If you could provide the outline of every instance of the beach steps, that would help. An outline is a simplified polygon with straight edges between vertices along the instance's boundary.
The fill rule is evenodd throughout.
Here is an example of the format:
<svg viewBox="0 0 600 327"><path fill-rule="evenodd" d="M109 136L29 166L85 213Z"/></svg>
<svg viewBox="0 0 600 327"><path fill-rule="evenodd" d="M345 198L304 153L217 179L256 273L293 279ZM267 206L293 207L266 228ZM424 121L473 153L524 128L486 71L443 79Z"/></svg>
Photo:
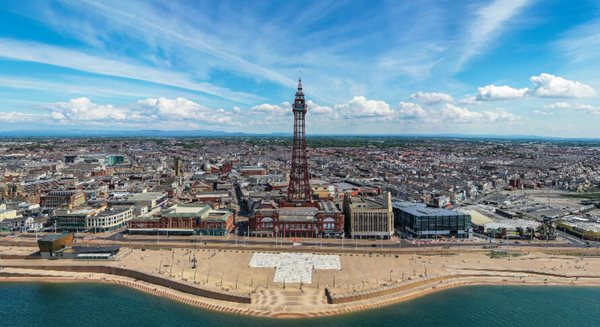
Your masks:
<svg viewBox="0 0 600 327"><path fill-rule="evenodd" d="M266 306L271 307L284 307L288 309L291 307L302 307L323 306L328 304L323 290L308 289L303 291L296 290L292 291L267 289L260 289L252 298L252 304L258 307Z"/></svg>

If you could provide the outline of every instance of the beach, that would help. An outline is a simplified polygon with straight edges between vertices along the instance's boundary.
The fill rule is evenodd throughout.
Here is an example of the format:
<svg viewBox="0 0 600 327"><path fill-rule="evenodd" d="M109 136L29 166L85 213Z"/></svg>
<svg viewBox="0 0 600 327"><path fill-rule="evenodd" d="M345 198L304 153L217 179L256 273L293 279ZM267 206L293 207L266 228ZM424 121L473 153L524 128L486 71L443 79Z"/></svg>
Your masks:
<svg viewBox="0 0 600 327"><path fill-rule="evenodd" d="M495 257L490 256L491 251L450 249L435 255L430 251L410 251L391 253L366 252L346 253L330 253L339 256L342 270L314 270L311 283L273 283L275 268L249 268L249 262L255 250L247 249L165 249L145 250L124 248L117 261L96 261L24 259L15 257L29 251L24 247L4 247L0 252L5 259L12 253L14 258L1 260L0 281L86 282L113 283L202 308L216 311L247 315L282 318L330 316L371 309L409 300L446 289L470 285L535 285L600 286L600 260L595 249L582 249L568 255L560 254L561 248L518 250L514 249ZM203 296L189 293L190 287L203 292ZM191 269L190 257L197 259L197 268ZM103 269L112 273L99 273Z"/></svg>

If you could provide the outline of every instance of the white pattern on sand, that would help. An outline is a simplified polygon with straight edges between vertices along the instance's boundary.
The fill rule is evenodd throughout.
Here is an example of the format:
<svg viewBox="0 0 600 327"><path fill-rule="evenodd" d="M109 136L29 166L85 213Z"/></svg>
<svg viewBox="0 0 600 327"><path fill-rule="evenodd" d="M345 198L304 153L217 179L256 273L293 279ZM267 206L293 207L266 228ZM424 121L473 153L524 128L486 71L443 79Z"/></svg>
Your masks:
<svg viewBox="0 0 600 327"><path fill-rule="evenodd" d="M341 263L338 255L317 255L305 253L254 253L249 265L252 268L275 268L276 270L273 282L288 283L312 283L312 270L315 269L341 270Z"/></svg>

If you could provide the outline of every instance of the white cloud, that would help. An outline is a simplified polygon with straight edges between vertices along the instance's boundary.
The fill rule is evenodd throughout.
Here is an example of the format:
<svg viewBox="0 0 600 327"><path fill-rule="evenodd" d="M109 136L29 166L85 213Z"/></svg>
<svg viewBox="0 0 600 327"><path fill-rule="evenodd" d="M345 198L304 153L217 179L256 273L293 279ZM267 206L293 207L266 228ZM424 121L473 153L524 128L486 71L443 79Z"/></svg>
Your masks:
<svg viewBox="0 0 600 327"><path fill-rule="evenodd" d="M600 115L600 107L596 107L591 105L583 104L572 104L565 102L558 102L551 104L543 106L545 109L558 110L571 111L575 111L582 112L594 115Z"/></svg>
<svg viewBox="0 0 600 327"><path fill-rule="evenodd" d="M289 102L285 102L280 105L276 105L265 103L252 107L252 110L258 113L262 113L279 115L283 115L291 112L291 106Z"/></svg>
<svg viewBox="0 0 600 327"><path fill-rule="evenodd" d="M18 112L1 112L0 110L0 122L4 123L8 123L27 122L36 120L44 117L44 115L34 114L30 114Z"/></svg>
<svg viewBox="0 0 600 327"><path fill-rule="evenodd" d="M540 97L574 98L593 97L597 95L597 93L591 86L575 81L568 80L560 77L545 73L543 73L538 76L532 76L530 79L534 86L533 94Z"/></svg>
<svg viewBox="0 0 600 327"><path fill-rule="evenodd" d="M411 120L426 120L429 116L427 112L418 104L407 102L400 102L398 106L399 108L398 115L400 119Z"/></svg>
<svg viewBox="0 0 600 327"><path fill-rule="evenodd" d="M467 104L471 105L473 104L477 104L479 103L476 96L471 95L467 95L462 98L462 99L458 101L458 104L464 105Z"/></svg>
<svg viewBox="0 0 600 327"><path fill-rule="evenodd" d="M333 108L329 106L322 106L316 103L311 100L307 100L308 111L309 113L320 114L333 114Z"/></svg>
<svg viewBox="0 0 600 327"><path fill-rule="evenodd" d="M349 101L342 104L338 104L334 106L335 111L340 113L344 116L350 118L391 118L394 114L394 112L387 102L376 100L369 100L363 96L355 96Z"/></svg>
<svg viewBox="0 0 600 327"><path fill-rule="evenodd" d="M231 116L222 109L211 109L187 99L179 97L175 99L162 98L148 98L137 102L137 105L143 110L132 110L129 117L135 120L143 120L146 113L162 119L181 120L199 120L204 122L217 123L223 123L231 121Z"/></svg>
<svg viewBox="0 0 600 327"><path fill-rule="evenodd" d="M521 12L533 0L496 0L476 11L475 17L467 30L468 36L461 55L458 60L457 67L458 70L472 58L484 51L489 49L493 41L506 29L507 23Z"/></svg>
<svg viewBox="0 0 600 327"><path fill-rule="evenodd" d="M295 81L287 76L265 66L247 60L230 51L223 49L218 41L219 37L198 29L193 25L186 24L185 19L173 20L164 15L163 11L156 11L141 3L131 6L126 2L111 4L105 4L95 1L86 3L73 2L68 5L79 7L80 10L91 11L94 16L100 15L111 22L111 28L115 28L122 33L130 33L135 32L143 38L156 37L156 40L151 40L153 44L170 42L177 46L183 46L200 52L209 54L226 62L229 69L249 74L262 79L267 79L282 85L291 86L295 85Z"/></svg>
<svg viewBox="0 0 600 327"><path fill-rule="evenodd" d="M486 101L514 99L521 98L526 96L529 88L524 88L518 89L505 85L501 86L497 86L492 84L483 87L479 87L477 92L476 99L482 101Z"/></svg>
<svg viewBox="0 0 600 327"><path fill-rule="evenodd" d="M58 102L48 105L44 108L50 111L49 116L52 120L65 124L109 123L116 123L121 125L151 122L158 123L169 121L177 121L194 124L198 122L209 123L227 123L232 121L232 114L222 109L211 109L184 98L149 98L139 101L127 106L119 106L96 104L86 97L72 98L67 102Z"/></svg>
<svg viewBox="0 0 600 327"><path fill-rule="evenodd" d="M90 55L67 49L34 42L24 42L0 38L0 56L17 60L35 62L64 67L81 71L109 76L139 80L168 86L172 86L201 92L238 102L251 102L260 99L256 95L234 91L203 82L196 82L188 73L168 71L124 62Z"/></svg>
<svg viewBox="0 0 600 327"><path fill-rule="evenodd" d="M556 103L545 105L544 108L549 109L571 109L572 107L572 105L566 102L556 102Z"/></svg>
<svg viewBox="0 0 600 327"><path fill-rule="evenodd" d="M61 120L93 121L104 120L125 120L127 117L127 111L123 108L118 108L111 105L99 105L91 102L89 98L84 97L70 99L68 102L59 102L52 104L47 108L51 110L50 116L54 119Z"/></svg>
<svg viewBox="0 0 600 327"><path fill-rule="evenodd" d="M442 102L453 102L453 97L450 95L445 93L435 92L423 92L419 91L419 92L412 94L411 97L412 98L419 100L427 104L434 104Z"/></svg>
<svg viewBox="0 0 600 327"><path fill-rule="evenodd" d="M520 117L511 113L502 110L492 111L475 112L463 107L456 106L451 104L446 104L441 110L441 117L444 122L451 122L468 124L481 123L513 122L519 121Z"/></svg>
<svg viewBox="0 0 600 327"><path fill-rule="evenodd" d="M555 115L551 112L546 111L542 110L534 110L534 114L535 113L539 115L548 116L550 116Z"/></svg>

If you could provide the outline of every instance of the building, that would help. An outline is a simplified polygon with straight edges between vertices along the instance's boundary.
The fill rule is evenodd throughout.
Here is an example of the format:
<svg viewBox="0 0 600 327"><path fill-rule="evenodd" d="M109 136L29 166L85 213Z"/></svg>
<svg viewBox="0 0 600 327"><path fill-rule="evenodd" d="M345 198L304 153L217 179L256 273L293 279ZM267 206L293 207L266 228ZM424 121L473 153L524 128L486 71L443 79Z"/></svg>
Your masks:
<svg viewBox="0 0 600 327"><path fill-rule="evenodd" d="M356 197L352 197L349 193L344 199L344 209L346 230L352 238L367 238L390 239L394 233L394 219L392 209L391 193L387 192L381 197L376 198Z"/></svg>
<svg viewBox="0 0 600 327"><path fill-rule="evenodd" d="M112 166L124 164L126 160L124 155L112 154L89 154L85 155L64 155L64 162L67 164L92 164Z"/></svg>
<svg viewBox="0 0 600 327"><path fill-rule="evenodd" d="M263 176L268 174L268 170L264 167L260 166L243 166L239 168L239 173L243 175L250 176Z"/></svg>
<svg viewBox="0 0 600 327"><path fill-rule="evenodd" d="M50 219L53 230L65 232L100 232L111 231L126 225L128 221L132 219L135 215L134 207L116 207L106 208L106 206L102 206L97 208L86 207L72 210L66 209L58 209L53 212Z"/></svg>
<svg viewBox="0 0 600 327"><path fill-rule="evenodd" d="M255 203L259 205L249 219L250 235L256 236L281 237L344 237L344 216L331 201L313 201L313 194L309 180L309 173L307 161L305 129L305 116L307 112L307 107L301 81L299 81L292 109L294 117L294 134L293 139L291 167L286 199L280 201L279 205L273 201L269 201L268 197L272 200L279 195L284 185L277 185L274 180L269 182L270 186L268 194L261 196L261 201L254 202L251 198L248 202L249 206L253 208ZM329 198L331 189L327 186L322 193L325 200ZM250 198L257 197L255 192ZM317 191L322 192L319 187Z"/></svg>
<svg viewBox="0 0 600 327"><path fill-rule="evenodd" d="M135 211L135 215L142 215L159 208L164 206L168 200L168 194L163 192L146 192L142 193L129 194L116 199L112 199L107 201L109 205L114 206L133 206Z"/></svg>
<svg viewBox="0 0 600 327"><path fill-rule="evenodd" d="M184 171L183 162L181 158L177 157L175 158L174 159L174 164L173 168L174 170L174 176L179 177L184 175Z"/></svg>
<svg viewBox="0 0 600 327"><path fill-rule="evenodd" d="M86 223L85 227L87 231L100 232L111 231L121 227L127 225L127 222L134 218L134 207L115 207L103 211L95 215L90 215L86 217Z"/></svg>
<svg viewBox="0 0 600 327"><path fill-rule="evenodd" d="M310 238L319 237L344 237L344 216L331 201L318 201L315 206L284 207L278 208L273 204L264 206L256 210L253 216L249 218L249 223L252 236L283 237L306 237Z"/></svg>
<svg viewBox="0 0 600 327"><path fill-rule="evenodd" d="M0 229L4 229L16 231L28 231L32 232L37 231L41 231L44 227L47 222L47 217L39 217L23 216L18 217L6 219L0 222Z"/></svg>
<svg viewBox="0 0 600 327"><path fill-rule="evenodd" d="M12 219L17 217L17 210L15 209L7 209L7 208L6 204L0 204L0 222L1 222L5 219Z"/></svg>
<svg viewBox="0 0 600 327"><path fill-rule="evenodd" d="M204 218L200 219L200 223L197 229L196 233L201 235L222 236L229 234L234 230L234 215L232 211L226 210L210 210Z"/></svg>
<svg viewBox="0 0 600 327"><path fill-rule="evenodd" d="M471 238L473 231L471 224L471 216L468 214L448 209L429 207L423 203L393 202L393 211L397 228L408 233L417 238L434 238L439 236L463 238Z"/></svg>
<svg viewBox="0 0 600 327"><path fill-rule="evenodd" d="M52 191L47 194L40 197L40 206L44 208L63 208L72 209L84 205L86 201L85 192L78 190L55 190L57 191Z"/></svg>
<svg viewBox="0 0 600 327"><path fill-rule="evenodd" d="M54 230L64 232L82 232L88 230L88 218L94 216L99 213L103 209L85 208L74 209L76 210L62 209L58 209L53 212L50 218L50 222L51 222Z"/></svg>
<svg viewBox="0 0 600 327"><path fill-rule="evenodd" d="M65 233L63 234L54 234L48 235L38 239L38 244L41 256L44 258L52 257L57 252L73 245L74 234L70 233Z"/></svg>
<svg viewBox="0 0 600 327"><path fill-rule="evenodd" d="M107 166L111 166L120 165L125 163L125 157L126 156L122 155L110 154L112 155L107 155L105 161Z"/></svg>
<svg viewBox="0 0 600 327"><path fill-rule="evenodd" d="M114 258L119 253L120 247L118 246L103 246L99 247L95 246L73 246L74 234L70 233L66 233L64 234L53 234L45 236L38 240L39 251L42 258L63 259L92 260L106 260Z"/></svg>
<svg viewBox="0 0 600 327"><path fill-rule="evenodd" d="M319 201L318 206L317 219L319 232L322 237L344 237L344 215L337 207L332 201Z"/></svg>
<svg viewBox="0 0 600 327"><path fill-rule="evenodd" d="M214 210L210 205L194 204L178 204L166 209L160 215L141 217L134 219L128 223L128 229L129 233L146 234L166 233L175 234L193 234L219 236L227 235L233 231L235 227L234 223L235 215L232 211L226 210Z"/></svg>
<svg viewBox="0 0 600 327"><path fill-rule="evenodd" d="M333 199L335 195L335 186L325 181L319 180L310 180L313 197L320 200L324 200Z"/></svg>

